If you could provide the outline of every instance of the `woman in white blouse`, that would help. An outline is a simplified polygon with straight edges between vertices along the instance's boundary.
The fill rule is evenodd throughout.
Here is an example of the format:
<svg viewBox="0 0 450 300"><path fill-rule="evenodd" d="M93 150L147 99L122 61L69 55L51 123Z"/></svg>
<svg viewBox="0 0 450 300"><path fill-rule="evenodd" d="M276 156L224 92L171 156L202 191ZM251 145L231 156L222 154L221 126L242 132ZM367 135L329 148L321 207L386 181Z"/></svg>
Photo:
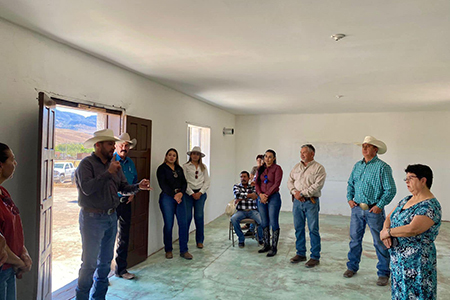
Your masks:
<svg viewBox="0 0 450 300"><path fill-rule="evenodd" d="M200 147L196 146L186 154L189 155L189 161L184 164L183 167L184 173L188 184L184 198L187 214L187 228L189 229L192 219L192 210L194 210L194 220L196 228L196 240L197 248L203 249L204 235L204 207L207 196L206 193L210 185L210 181L206 165L202 163L202 157L206 156L202 152Z"/></svg>

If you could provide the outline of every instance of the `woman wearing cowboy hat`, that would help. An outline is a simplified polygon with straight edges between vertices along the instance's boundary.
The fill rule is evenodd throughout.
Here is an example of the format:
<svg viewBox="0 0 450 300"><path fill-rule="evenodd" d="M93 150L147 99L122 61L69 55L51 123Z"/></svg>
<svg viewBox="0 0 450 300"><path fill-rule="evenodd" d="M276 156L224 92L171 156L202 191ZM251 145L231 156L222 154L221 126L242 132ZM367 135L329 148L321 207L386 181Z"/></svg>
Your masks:
<svg viewBox="0 0 450 300"><path fill-rule="evenodd" d="M210 181L206 165L202 163L202 157L206 156L202 152L200 147L196 146L191 151L187 152L189 159L183 166L184 173L187 181L187 188L183 198L186 204L187 218L187 229L189 229L192 219L192 210L194 210L194 220L196 228L196 242L197 248L203 249L204 235L204 207L207 196L206 193L210 185Z"/></svg>

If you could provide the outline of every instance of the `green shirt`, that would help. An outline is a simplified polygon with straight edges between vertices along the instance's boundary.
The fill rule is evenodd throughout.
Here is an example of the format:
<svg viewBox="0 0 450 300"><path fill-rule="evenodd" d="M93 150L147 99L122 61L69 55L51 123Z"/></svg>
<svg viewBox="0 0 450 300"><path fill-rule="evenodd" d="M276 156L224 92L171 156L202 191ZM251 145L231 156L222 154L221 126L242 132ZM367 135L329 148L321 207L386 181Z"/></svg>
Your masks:
<svg viewBox="0 0 450 300"><path fill-rule="evenodd" d="M376 156L367 163L363 159L354 165L352 172L348 181L347 196L348 201L353 200L358 203L365 203L369 205L373 205L376 204L379 208L383 208L391 202L396 193L396 188L392 173L391 167Z"/></svg>

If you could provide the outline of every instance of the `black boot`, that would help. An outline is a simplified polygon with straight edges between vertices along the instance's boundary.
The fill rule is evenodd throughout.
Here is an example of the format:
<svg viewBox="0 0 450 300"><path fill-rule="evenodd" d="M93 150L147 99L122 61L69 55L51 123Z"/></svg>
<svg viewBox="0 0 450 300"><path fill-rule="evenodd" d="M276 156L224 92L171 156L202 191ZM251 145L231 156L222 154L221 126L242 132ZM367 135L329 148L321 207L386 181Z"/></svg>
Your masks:
<svg viewBox="0 0 450 300"><path fill-rule="evenodd" d="M262 253L267 252L271 249L270 244L270 234L269 227L265 227L263 230L263 240L264 244L263 248L258 251L258 253Z"/></svg>
<svg viewBox="0 0 450 300"><path fill-rule="evenodd" d="M272 257L276 255L277 253L277 246L279 238L280 230L281 229L276 229L278 230L273 231L272 238L272 247L270 251L268 252L267 257Z"/></svg>

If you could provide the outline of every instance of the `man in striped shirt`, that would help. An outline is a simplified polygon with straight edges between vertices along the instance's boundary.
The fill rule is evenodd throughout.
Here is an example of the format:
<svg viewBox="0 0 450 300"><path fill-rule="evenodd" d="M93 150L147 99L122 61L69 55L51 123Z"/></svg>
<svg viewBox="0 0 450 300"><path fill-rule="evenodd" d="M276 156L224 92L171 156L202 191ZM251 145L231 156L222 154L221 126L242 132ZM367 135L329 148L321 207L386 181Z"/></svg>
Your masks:
<svg viewBox="0 0 450 300"><path fill-rule="evenodd" d="M261 227L260 229L261 219L259 213L257 209L257 195L255 189L255 187L249 184L249 173L246 171L242 171L240 174L240 178L241 184L234 184L233 192L235 197L236 209L236 213L232 216L230 220L238 237L239 243L239 247L242 248L245 246L245 237L240 226L240 221L247 218L253 219L258 225L258 231L259 241L262 237Z"/></svg>
<svg viewBox="0 0 450 300"><path fill-rule="evenodd" d="M366 224L369 226L373 239L378 260L377 269L378 280L376 285L383 286L388 284L390 274L389 263L389 254L387 250L380 239L380 231L382 230L385 218L384 207L390 203L396 194L396 188L392 173L391 167L386 163L378 158L378 154L383 154L387 151L387 147L385 143L371 136L366 136L362 144L362 153L364 158L356 163L353 168L352 172L348 181L347 196L348 203L352 210L351 214L350 233L351 240L349 244L350 250L348 254L348 258L347 269L343 276L350 279L358 270L362 252L362 242Z"/></svg>

